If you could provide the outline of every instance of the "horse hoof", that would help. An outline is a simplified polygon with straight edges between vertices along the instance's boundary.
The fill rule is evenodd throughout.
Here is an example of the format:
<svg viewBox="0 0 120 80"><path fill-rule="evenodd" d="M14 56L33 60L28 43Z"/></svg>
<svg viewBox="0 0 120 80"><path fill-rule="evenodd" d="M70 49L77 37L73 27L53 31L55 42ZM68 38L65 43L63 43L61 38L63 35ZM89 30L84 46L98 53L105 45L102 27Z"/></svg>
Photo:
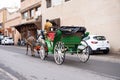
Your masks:
<svg viewBox="0 0 120 80"><path fill-rule="evenodd" d="M40 54L40 52L36 52L39 54Z"/></svg>
<svg viewBox="0 0 120 80"><path fill-rule="evenodd" d="M30 55L34 57L36 55Z"/></svg>

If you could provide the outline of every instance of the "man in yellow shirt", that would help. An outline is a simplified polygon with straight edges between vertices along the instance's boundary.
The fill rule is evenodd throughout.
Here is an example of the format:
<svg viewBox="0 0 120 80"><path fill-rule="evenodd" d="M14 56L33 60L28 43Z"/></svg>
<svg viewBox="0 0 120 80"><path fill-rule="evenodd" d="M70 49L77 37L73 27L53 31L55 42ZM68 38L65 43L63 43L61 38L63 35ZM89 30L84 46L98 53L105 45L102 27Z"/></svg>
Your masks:
<svg viewBox="0 0 120 80"><path fill-rule="evenodd" d="M48 33L50 31L50 27L52 27L53 26L51 22L50 22L47 18L46 23L44 27L45 32Z"/></svg>

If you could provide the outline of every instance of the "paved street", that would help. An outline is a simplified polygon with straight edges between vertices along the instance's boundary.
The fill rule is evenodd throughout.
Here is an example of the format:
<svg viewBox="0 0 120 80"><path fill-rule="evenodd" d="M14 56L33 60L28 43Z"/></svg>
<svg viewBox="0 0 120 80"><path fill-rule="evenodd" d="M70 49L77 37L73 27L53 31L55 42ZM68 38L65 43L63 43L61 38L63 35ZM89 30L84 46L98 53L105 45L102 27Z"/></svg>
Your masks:
<svg viewBox="0 0 120 80"><path fill-rule="evenodd" d="M120 61L119 57L115 57L111 55L110 56L94 55L91 56L89 61L87 63L83 63L79 62L79 60L76 56L72 55L67 55L66 58L65 63L64 61L63 65L56 65L54 62L53 55L49 55L47 59L43 61L41 60L40 59L38 54L37 53L35 57L31 57L29 53L29 55L25 55L25 47L11 46L6 46L0 45L0 80L120 80ZM30 54L30 51L29 52Z"/></svg>
<svg viewBox="0 0 120 80"><path fill-rule="evenodd" d="M18 80L18 79L7 72L0 68L0 80Z"/></svg>

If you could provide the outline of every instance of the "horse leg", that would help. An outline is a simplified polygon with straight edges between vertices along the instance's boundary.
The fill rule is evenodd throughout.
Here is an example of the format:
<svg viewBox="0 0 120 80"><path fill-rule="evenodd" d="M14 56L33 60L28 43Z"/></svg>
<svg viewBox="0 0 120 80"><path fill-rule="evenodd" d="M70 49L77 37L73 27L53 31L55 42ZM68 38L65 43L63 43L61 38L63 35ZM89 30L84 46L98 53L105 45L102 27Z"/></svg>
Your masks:
<svg viewBox="0 0 120 80"><path fill-rule="evenodd" d="M34 47L31 46L31 52L32 56L35 56L34 51Z"/></svg>

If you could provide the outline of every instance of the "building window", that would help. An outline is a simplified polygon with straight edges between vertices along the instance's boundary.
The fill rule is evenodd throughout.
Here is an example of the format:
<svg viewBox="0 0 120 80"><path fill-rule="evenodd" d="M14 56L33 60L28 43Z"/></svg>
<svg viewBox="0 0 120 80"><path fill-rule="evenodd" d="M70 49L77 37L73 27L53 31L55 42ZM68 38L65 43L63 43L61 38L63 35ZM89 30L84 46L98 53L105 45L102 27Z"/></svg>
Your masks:
<svg viewBox="0 0 120 80"><path fill-rule="evenodd" d="M62 26L60 24L60 18L56 18L51 20L50 20L53 26L58 27Z"/></svg>
<svg viewBox="0 0 120 80"><path fill-rule="evenodd" d="M36 7L36 11L39 13L41 13L41 7L39 6L40 7Z"/></svg>
<svg viewBox="0 0 120 80"><path fill-rule="evenodd" d="M41 14L41 7L39 6L35 8L35 12L36 10L34 18L37 19L38 19L38 18Z"/></svg>
<svg viewBox="0 0 120 80"><path fill-rule="evenodd" d="M46 0L46 4L47 8L51 7L52 2L50 1L52 0Z"/></svg>
<svg viewBox="0 0 120 80"><path fill-rule="evenodd" d="M54 31L60 27L60 18L56 18L51 20L50 21L54 27L53 30Z"/></svg>
<svg viewBox="0 0 120 80"><path fill-rule="evenodd" d="M57 5L62 4L63 0L52 0L52 6L56 6Z"/></svg>
<svg viewBox="0 0 120 80"><path fill-rule="evenodd" d="M69 1L71 0L65 0L65 2Z"/></svg>
<svg viewBox="0 0 120 80"><path fill-rule="evenodd" d="M21 2L22 2L26 0L21 0Z"/></svg>
<svg viewBox="0 0 120 80"><path fill-rule="evenodd" d="M36 7L35 10L35 11L39 11L38 10L39 7Z"/></svg>
<svg viewBox="0 0 120 80"><path fill-rule="evenodd" d="M27 19L28 17L28 12L24 12L22 15L23 19Z"/></svg>
<svg viewBox="0 0 120 80"><path fill-rule="evenodd" d="M34 17L34 9L31 9L30 12L30 17Z"/></svg>

